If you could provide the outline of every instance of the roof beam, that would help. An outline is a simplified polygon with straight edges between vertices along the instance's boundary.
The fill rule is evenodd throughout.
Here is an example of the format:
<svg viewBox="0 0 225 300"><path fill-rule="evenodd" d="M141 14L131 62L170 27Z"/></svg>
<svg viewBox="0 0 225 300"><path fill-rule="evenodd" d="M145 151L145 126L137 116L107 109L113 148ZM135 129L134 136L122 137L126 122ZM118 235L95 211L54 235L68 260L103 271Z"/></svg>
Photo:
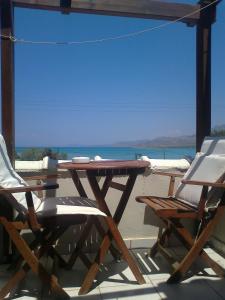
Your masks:
<svg viewBox="0 0 225 300"><path fill-rule="evenodd" d="M31 8L52 10L61 11L66 9L68 13L73 12L87 13L117 16L152 19L169 20L173 21L186 15L190 15L181 21L183 22L192 25L196 24L199 18L199 12L194 13L201 7L198 5L194 5L178 3L174 3L166 2L155 0L94 0L71 0L71 6L66 8L62 8L61 0L13 0L13 4L17 7Z"/></svg>

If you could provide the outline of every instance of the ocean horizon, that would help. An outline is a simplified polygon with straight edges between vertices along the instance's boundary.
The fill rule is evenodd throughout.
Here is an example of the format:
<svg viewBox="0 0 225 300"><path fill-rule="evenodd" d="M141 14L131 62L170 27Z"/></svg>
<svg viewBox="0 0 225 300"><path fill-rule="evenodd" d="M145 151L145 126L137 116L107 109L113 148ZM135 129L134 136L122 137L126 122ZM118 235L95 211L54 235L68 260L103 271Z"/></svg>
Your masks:
<svg viewBox="0 0 225 300"><path fill-rule="evenodd" d="M189 156L194 157L195 153L195 147L177 147L157 148L123 147L105 147L95 146L85 147L16 147L16 152L19 154L24 151L33 148L43 149L50 148L55 152L63 153L67 153L67 160L71 159L76 156L87 156L93 159L96 155L100 156L105 159L119 159L124 160L129 159L135 159L141 155L145 155L150 158L157 159L178 159L186 157L184 156Z"/></svg>

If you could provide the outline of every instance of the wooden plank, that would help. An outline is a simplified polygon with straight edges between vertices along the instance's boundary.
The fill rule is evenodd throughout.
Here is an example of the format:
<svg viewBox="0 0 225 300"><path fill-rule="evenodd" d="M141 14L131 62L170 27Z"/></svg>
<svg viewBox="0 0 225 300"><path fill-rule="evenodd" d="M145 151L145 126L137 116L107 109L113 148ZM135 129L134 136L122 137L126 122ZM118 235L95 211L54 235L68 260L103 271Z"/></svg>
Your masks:
<svg viewBox="0 0 225 300"><path fill-rule="evenodd" d="M219 188L225 189L225 183L216 181L216 182L201 181L191 180L182 180L182 183L187 184L194 185L205 186Z"/></svg>
<svg viewBox="0 0 225 300"><path fill-rule="evenodd" d="M117 226L118 224L119 226L119 222L120 222L123 215L124 211L126 207L130 196L136 180L137 176L137 174L130 174L128 178L126 183L125 188L122 194L119 202L114 214L114 216L113 218Z"/></svg>
<svg viewBox="0 0 225 300"><path fill-rule="evenodd" d="M156 198L148 196L149 197L143 196L141 196L136 198L137 201L142 202L146 204L159 216L163 218L172 218L170 217L177 218L197 218L197 211L189 207L184 204L183 206L180 201L172 203L172 199L170 202L168 199L162 198ZM177 204L177 206L173 208L173 204Z"/></svg>
<svg viewBox="0 0 225 300"><path fill-rule="evenodd" d="M10 260L11 253L12 253L11 249L11 245L9 236L5 230L3 229L1 225L0 226L0 248L2 248L2 255L0 255L0 263L4 263ZM5 216L9 221L13 220L13 217L14 213L12 208L8 200L4 195L0 195L0 208L1 216Z"/></svg>
<svg viewBox="0 0 225 300"><path fill-rule="evenodd" d="M181 178L185 175L183 174L175 173L167 172L153 171L154 176L155 175L159 175L173 177L181 177Z"/></svg>
<svg viewBox="0 0 225 300"><path fill-rule="evenodd" d="M196 53L196 150L200 151L201 147L204 137L210 135L211 131L211 28L212 24L215 20L216 8L216 4L211 6L207 9L201 11L200 15L200 19L197 26L197 30ZM201 8L209 4L207 1L201 1Z"/></svg>
<svg viewBox="0 0 225 300"><path fill-rule="evenodd" d="M103 262L106 254L109 248L111 243L111 239L113 238L118 248L121 252L123 257L127 262L134 276L139 284L144 284L145 281L136 264L133 258L130 254L126 246L118 229L117 225L120 221L120 217L118 217L118 223L116 223L112 217L108 207L104 199L97 181L90 171L87 171L87 175L91 188L100 207L107 215L105 219L109 230L105 236L102 242L97 255L94 262L91 267L88 271L83 282L78 295L86 294L89 290L98 272L100 266ZM127 190L123 192L125 193L124 197L121 197L121 200L127 201L126 197L129 197L131 188L131 191L135 180L132 179L127 182Z"/></svg>
<svg viewBox="0 0 225 300"><path fill-rule="evenodd" d="M110 187L114 189L121 190L119 191L124 191L126 187L126 186L117 182L113 182L113 180L110 184Z"/></svg>
<svg viewBox="0 0 225 300"><path fill-rule="evenodd" d="M96 171L98 171L97 172L101 170L105 171L110 170L119 170L119 172L124 172L125 174L129 174L132 172L132 168L135 172L135 173L144 172L147 167L149 166L149 162L145 161L129 160L119 161L110 160L108 161L92 161L88 163L75 163L75 164L71 162L61 163L58 164L58 168L60 169L75 170Z"/></svg>
<svg viewBox="0 0 225 300"><path fill-rule="evenodd" d="M101 190L102 194L103 197L105 198L110 186L113 176L111 174L110 176L106 176Z"/></svg>
<svg viewBox="0 0 225 300"><path fill-rule="evenodd" d="M170 179L168 191L168 196L173 196L174 192L175 180L175 176L171 176Z"/></svg>
<svg viewBox="0 0 225 300"><path fill-rule="evenodd" d="M178 283L191 266L193 263L201 253L204 246L209 239L213 232L215 227L224 213L224 207L219 207L216 212L215 216L211 220L206 226L188 253L182 261L179 266L166 282L169 283ZM215 271L224 276L224 274L223 270L219 270L217 264L215 264ZM180 228L176 228L177 231ZM212 263L210 266L213 267Z"/></svg>
<svg viewBox="0 0 225 300"><path fill-rule="evenodd" d="M2 120L2 133L4 137L6 144L9 158L14 165L15 153L15 124L14 101L14 43L10 40L6 38L2 38L1 41L1 82L2 104L2 110L1 114ZM13 35L13 8L11 0L1 0L1 34L5 36L9 36Z"/></svg>
<svg viewBox="0 0 225 300"><path fill-rule="evenodd" d="M77 173L75 170L69 170L71 175L71 177L78 192L81 197L88 198L83 186Z"/></svg>
<svg viewBox="0 0 225 300"><path fill-rule="evenodd" d="M72 12L99 14L117 16L141 18L151 19L170 20L175 20L184 16L189 14L189 16L183 19L182 22L187 23L191 25L196 24L196 22L199 18L199 12L194 13L199 10L199 5L194 5L178 3L173 3L153 0L106 0L94 0L96 1L88 0L71 0L71 7L66 8L62 8L60 0L13 0L14 5L18 7L34 8L38 9L57 10L59 11L63 9L63 11Z"/></svg>
<svg viewBox="0 0 225 300"><path fill-rule="evenodd" d="M37 185L23 186L8 188L0 188L0 193L2 193L7 195L7 193L16 193L23 192L36 191L52 189L56 189L60 186L56 183L54 184L49 184Z"/></svg>
<svg viewBox="0 0 225 300"><path fill-rule="evenodd" d="M4 218L0 216L0 221L10 236L17 249L23 258L26 263L24 264L23 268L15 273L1 290L0 293L0 298L3 300L10 290L14 288L15 284L17 284L23 279L27 268L29 271L28 267L42 280L43 284L47 284L50 288L54 296L58 299L69 299L68 295L62 288L58 283L58 281L56 277L52 275L49 275L38 259L32 252L28 245L25 241L20 235L13 225L13 223L9 222Z"/></svg>

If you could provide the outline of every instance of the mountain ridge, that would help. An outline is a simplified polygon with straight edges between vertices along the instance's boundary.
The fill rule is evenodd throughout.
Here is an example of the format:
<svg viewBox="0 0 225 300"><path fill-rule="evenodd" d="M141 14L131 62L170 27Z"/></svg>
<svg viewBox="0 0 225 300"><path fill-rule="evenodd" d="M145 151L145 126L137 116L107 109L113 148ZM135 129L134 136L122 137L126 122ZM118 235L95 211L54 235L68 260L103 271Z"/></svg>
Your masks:
<svg viewBox="0 0 225 300"><path fill-rule="evenodd" d="M148 147L154 148L173 147L194 147L195 145L195 135L185 135L187 136L171 137L159 137L149 140L145 139L145 140L132 141L124 142L120 142L113 144L113 146L122 147L127 147L125 146L134 147L141 147L139 148Z"/></svg>
<svg viewBox="0 0 225 300"><path fill-rule="evenodd" d="M168 137L164 136L160 137L157 137L153 139L148 139L132 141L114 143L112 146L123 147L129 146L130 147L148 147L155 148L172 147L195 147L196 143L196 136L197 135L193 134L192 135L188 135L173 137ZM212 127L211 134L214 135L224 135L225 133L225 124L221 124L223 125L216 125L213 129Z"/></svg>

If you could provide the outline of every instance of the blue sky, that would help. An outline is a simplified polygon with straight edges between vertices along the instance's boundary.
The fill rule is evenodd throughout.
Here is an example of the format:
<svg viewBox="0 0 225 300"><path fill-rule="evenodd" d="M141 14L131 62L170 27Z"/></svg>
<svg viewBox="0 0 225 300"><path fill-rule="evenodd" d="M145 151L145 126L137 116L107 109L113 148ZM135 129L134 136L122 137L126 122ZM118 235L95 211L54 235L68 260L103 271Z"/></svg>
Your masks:
<svg viewBox="0 0 225 300"><path fill-rule="evenodd" d="M196 29L188 27L182 23L178 23L131 38L100 43L68 46L16 44L15 49L15 83L16 119L16 145L21 146L36 146L40 145L53 146L110 144L119 141L149 139L160 136L175 136L195 133L195 37ZM89 40L120 35L159 25L164 21L144 20L140 19L78 14L65 15L57 12L52 12L22 9L15 9L15 35L20 38L38 41L66 41ZM218 6L217 22L213 28L212 69L213 74L212 87L212 125L224 124L225 106L224 102L225 94L224 84L225 72L225 26L225 4L223 0Z"/></svg>

